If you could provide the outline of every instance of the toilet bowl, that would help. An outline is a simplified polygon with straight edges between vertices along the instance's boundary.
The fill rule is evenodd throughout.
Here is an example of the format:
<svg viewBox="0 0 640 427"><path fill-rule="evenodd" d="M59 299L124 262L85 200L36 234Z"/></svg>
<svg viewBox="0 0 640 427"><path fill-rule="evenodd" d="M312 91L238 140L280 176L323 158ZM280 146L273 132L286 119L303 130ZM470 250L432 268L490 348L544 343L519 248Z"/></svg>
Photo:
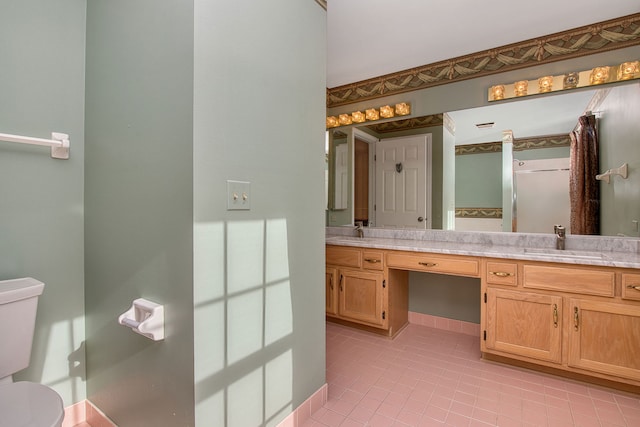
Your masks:
<svg viewBox="0 0 640 427"><path fill-rule="evenodd" d="M32 278L22 278L11 280L0 281L0 341L4 345L0 355L0 427L60 427L64 416L63 402L60 396L53 390L44 385L30 382L12 382L12 375L28 366L30 357L38 298L43 292L44 284Z"/></svg>
<svg viewBox="0 0 640 427"><path fill-rule="evenodd" d="M61 427L64 416L64 409L62 400L56 392L44 385L28 382L17 382L0 385L0 427Z"/></svg>

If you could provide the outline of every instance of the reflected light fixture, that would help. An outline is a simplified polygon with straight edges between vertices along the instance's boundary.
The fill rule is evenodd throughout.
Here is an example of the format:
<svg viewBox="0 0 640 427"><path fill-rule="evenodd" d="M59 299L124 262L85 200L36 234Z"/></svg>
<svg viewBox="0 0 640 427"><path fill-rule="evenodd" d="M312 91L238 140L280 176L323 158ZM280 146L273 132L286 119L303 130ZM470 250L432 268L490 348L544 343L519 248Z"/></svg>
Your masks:
<svg viewBox="0 0 640 427"><path fill-rule="evenodd" d="M361 123L365 121L366 119L365 115L363 112L359 111L356 111L351 114L352 122L355 123Z"/></svg>
<svg viewBox="0 0 640 427"><path fill-rule="evenodd" d="M538 92L540 93L544 93L549 92L552 90L553 86L553 76L545 76L538 79Z"/></svg>
<svg viewBox="0 0 640 427"><path fill-rule="evenodd" d="M640 61L634 61L630 62L626 62L621 64L618 71L618 80L628 80L634 78L634 76L640 72Z"/></svg>
<svg viewBox="0 0 640 427"><path fill-rule="evenodd" d="M352 120L351 115L347 114L340 114L338 118L339 124L342 125L348 125L352 124Z"/></svg>
<svg viewBox="0 0 640 427"><path fill-rule="evenodd" d="M337 117L333 116L328 116L326 119L326 127L329 128L337 127L339 126L339 122Z"/></svg>
<svg viewBox="0 0 640 427"><path fill-rule="evenodd" d="M527 95L528 89L528 81L524 80L522 81L515 82L514 86L514 90L515 96L522 96Z"/></svg>
<svg viewBox="0 0 640 427"><path fill-rule="evenodd" d="M492 86L491 91L491 98L494 100L499 100L504 99L505 91L505 86L503 85L495 85L497 86Z"/></svg>
<svg viewBox="0 0 640 427"><path fill-rule="evenodd" d="M403 116L408 115L410 114L411 110L410 104L406 103L402 102L404 103L399 103L395 105L395 114L399 116Z"/></svg>
<svg viewBox="0 0 640 427"><path fill-rule="evenodd" d="M608 80L609 76L609 67L597 67L592 69L590 76L590 84L595 85L604 83Z"/></svg>
<svg viewBox="0 0 640 427"><path fill-rule="evenodd" d="M402 102L392 105L387 105L377 108L369 108L364 110L359 110L348 113L344 113L337 115L326 117L326 129L342 126L347 126L352 124L356 124L390 118L397 116L406 116L411 114L411 104L408 102Z"/></svg>
<svg viewBox="0 0 640 427"><path fill-rule="evenodd" d="M580 82L580 78L579 73L575 72L570 72L572 73L565 74L563 81L563 89L569 89L576 88Z"/></svg>
<svg viewBox="0 0 640 427"><path fill-rule="evenodd" d="M366 120L371 121L379 120L380 119L380 115L378 110L374 108L373 108L365 110L365 114Z"/></svg>
<svg viewBox="0 0 640 427"><path fill-rule="evenodd" d="M387 105L380 107L380 116L383 118L390 118L394 117L394 110L391 106Z"/></svg>

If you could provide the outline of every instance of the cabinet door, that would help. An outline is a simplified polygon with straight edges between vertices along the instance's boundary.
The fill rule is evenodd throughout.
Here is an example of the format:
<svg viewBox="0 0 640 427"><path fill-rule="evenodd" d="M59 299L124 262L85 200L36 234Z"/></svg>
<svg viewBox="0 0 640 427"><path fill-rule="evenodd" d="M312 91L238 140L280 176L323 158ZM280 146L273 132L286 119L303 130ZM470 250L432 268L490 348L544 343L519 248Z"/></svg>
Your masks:
<svg viewBox="0 0 640 427"><path fill-rule="evenodd" d="M368 324L373 326L386 327L388 322L386 316L383 312L384 295L386 290L383 286L383 274L359 271L353 271L342 268L339 272L339 313L340 317L350 320Z"/></svg>
<svg viewBox="0 0 640 427"><path fill-rule="evenodd" d="M326 296L326 314L335 316L338 312L337 274L337 269L335 268L327 267L326 270L325 280Z"/></svg>
<svg viewBox="0 0 640 427"><path fill-rule="evenodd" d="M572 325L567 325L569 330L569 366L640 381L640 305L612 303L579 299L570 299L570 306L572 321Z"/></svg>
<svg viewBox="0 0 640 427"><path fill-rule="evenodd" d="M486 326L486 348L502 352L561 364L562 324L562 297L541 294L506 290L487 287Z"/></svg>

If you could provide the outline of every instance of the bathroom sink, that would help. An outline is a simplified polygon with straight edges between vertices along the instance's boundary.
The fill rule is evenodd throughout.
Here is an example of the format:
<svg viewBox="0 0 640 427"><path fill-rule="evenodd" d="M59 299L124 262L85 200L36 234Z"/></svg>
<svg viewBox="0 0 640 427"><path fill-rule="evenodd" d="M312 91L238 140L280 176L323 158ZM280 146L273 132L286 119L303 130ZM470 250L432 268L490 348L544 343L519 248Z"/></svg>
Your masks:
<svg viewBox="0 0 640 427"><path fill-rule="evenodd" d="M528 255L542 256L559 257L564 258L587 259L592 259L597 260L606 259L607 257L603 254L599 252L578 251L551 249L525 248L524 253Z"/></svg>

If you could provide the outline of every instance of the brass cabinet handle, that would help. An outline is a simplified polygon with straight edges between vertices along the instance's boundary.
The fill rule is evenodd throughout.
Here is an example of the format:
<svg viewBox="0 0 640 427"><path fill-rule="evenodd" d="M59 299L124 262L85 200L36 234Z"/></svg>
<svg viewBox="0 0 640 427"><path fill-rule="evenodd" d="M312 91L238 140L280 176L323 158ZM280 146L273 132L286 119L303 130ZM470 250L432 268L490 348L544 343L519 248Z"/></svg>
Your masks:
<svg viewBox="0 0 640 427"><path fill-rule="evenodd" d="M341 273L340 277L339 286L340 291L342 292L343 290L342 282L343 280L343 276Z"/></svg>
<svg viewBox="0 0 640 427"><path fill-rule="evenodd" d="M434 267L438 265L437 263L427 262L419 262L420 265L427 267Z"/></svg>
<svg viewBox="0 0 640 427"><path fill-rule="evenodd" d="M627 288L630 289L634 289L640 291L640 285L627 285Z"/></svg>
<svg viewBox="0 0 640 427"><path fill-rule="evenodd" d="M372 258L366 258L364 259L366 262L373 263L377 263L381 262L381 260Z"/></svg>
<svg viewBox="0 0 640 427"><path fill-rule="evenodd" d="M498 277L508 277L512 276L512 274L507 272L496 272L490 271L489 273Z"/></svg>
<svg viewBox="0 0 640 427"><path fill-rule="evenodd" d="M579 327L579 316L578 307L574 307L574 327L575 331L578 331Z"/></svg>
<svg viewBox="0 0 640 427"><path fill-rule="evenodd" d="M554 327L557 328L558 326L558 309L557 304L554 304L553 311L553 317Z"/></svg>

